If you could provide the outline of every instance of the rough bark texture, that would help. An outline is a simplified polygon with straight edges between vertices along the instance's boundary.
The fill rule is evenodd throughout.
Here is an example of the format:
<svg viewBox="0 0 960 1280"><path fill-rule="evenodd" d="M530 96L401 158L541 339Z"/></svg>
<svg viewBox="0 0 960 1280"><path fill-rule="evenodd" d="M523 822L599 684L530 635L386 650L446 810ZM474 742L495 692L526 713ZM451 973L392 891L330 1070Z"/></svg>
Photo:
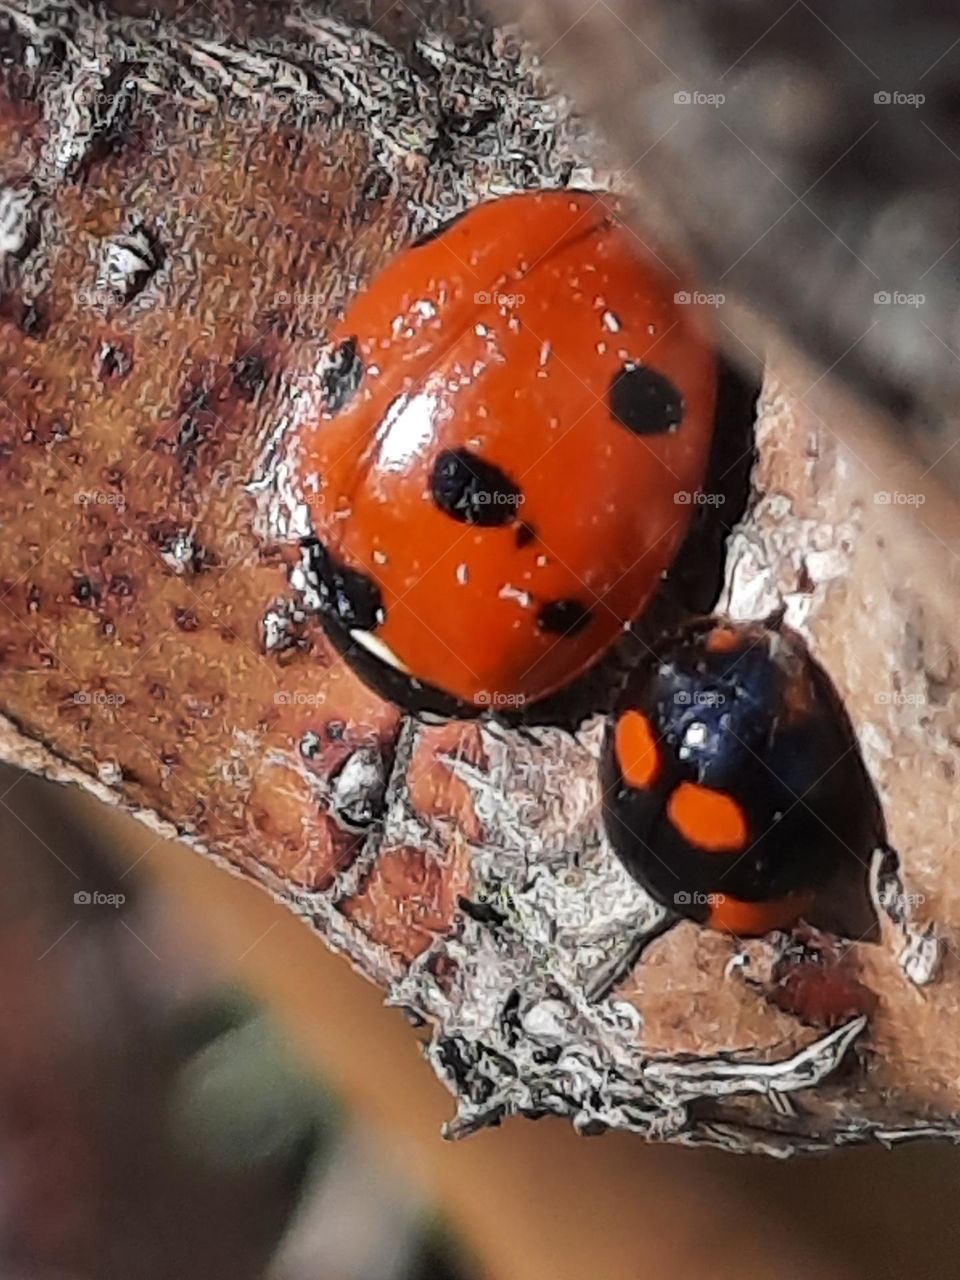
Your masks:
<svg viewBox="0 0 960 1280"><path fill-rule="evenodd" d="M830 406L814 411L791 387L806 376L782 356L765 379L754 500L729 546L727 605L747 617L784 602L845 694L883 798L904 870L886 866L874 890L883 923L880 944L855 943L847 962L880 1000L875 1012L820 1035L767 1001L760 986L776 955L776 939L747 947L681 924L654 941L611 997L592 998L632 938L656 935L664 919L615 862L598 829L595 766L600 720L590 719L576 739L549 728L536 740L497 727L412 724L367 692L334 655L297 594L297 555L276 444L316 400L330 322L372 272L411 236L482 197L531 186L608 185L610 167L516 38L442 5L444 31L429 11L337 5L335 13L231 10L219 20L147 21L19 2L0 5L4 85L0 99L0 467L3 757L91 788L166 827L282 899L400 1003L431 1021L430 1057L458 1098L457 1134L519 1111L564 1113L587 1131L607 1124L686 1141L773 1152L955 1129L959 1051L943 1033L957 1000L955 981L926 925L934 921L949 942L957 909L948 818L956 757L952 651L946 631L889 573L875 498L830 430Z"/></svg>

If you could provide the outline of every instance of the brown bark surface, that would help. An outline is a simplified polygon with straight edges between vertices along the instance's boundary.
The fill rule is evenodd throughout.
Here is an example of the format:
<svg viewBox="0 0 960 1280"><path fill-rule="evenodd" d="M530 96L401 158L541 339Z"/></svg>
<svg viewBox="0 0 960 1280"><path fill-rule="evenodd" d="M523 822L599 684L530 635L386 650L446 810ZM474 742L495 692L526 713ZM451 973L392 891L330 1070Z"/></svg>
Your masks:
<svg viewBox="0 0 960 1280"><path fill-rule="evenodd" d="M430 1056L458 1097L458 1133L518 1111L567 1113L577 1123L769 1151L953 1129L960 1062L945 1030L956 1011L955 973L922 930L930 922L950 944L958 907L949 834L956 763L953 648L935 607L922 607L882 553L898 524L879 520L875 485L833 434L833 408L795 390L813 382L787 354L773 359L761 408L753 502L729 547L727 605L752 617L785 602L845 696L885 802L904 882L882 882L883 894L908 894L913 920L883 913L880 943L856 943L847 962L880 1002L874 1014L821 1035L772 1006L757 987L775 944L754 943L735 967L736 944L680 925L652 944L611 999L589 994L632 937L659 926L660 914L617 866L598 829L595 763L600 721L589 720L577 739L546 729L539 740L475 725L417 726L369 693L334 655L295 592L298 550L284 519L276 443L317 395L329 324L375 269L412 235L481 198L522 187L606 184L595 146L514 37L447 15L458 44L409 14L401 23L339 6L334 18L275 10L166 25L75 13L65 40L54 11L22 2L1 8L0 187L5 212L0 277L0 695L4 758L93 787L272 891L433 1029Z"/></svg>

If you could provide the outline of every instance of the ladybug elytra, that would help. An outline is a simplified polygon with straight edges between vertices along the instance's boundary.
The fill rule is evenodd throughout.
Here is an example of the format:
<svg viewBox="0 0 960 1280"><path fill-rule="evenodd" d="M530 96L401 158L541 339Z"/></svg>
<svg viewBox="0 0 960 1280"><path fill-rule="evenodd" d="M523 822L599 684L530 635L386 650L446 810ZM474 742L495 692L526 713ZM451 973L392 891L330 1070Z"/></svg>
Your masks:
<svg viewBox="0 0 960 1280"><path fill-rule="evenodd" d="M408 709L473 715L493 702L527 706L569 685L605 653L646 606L675 557L691 520L689 496L702 482L712 437L717 362L693 309L674 300L678 281L645 251L600 197L583 192L515 195L477 206L401 254L355 300L334 335L323 403L295 433L293 467L311 520L310 565L327 633L369 685Z"/></svg>
<svg viewBox="0 0 960 1280"><path fill-rule="evenodd" d="M608 727L601 765L605 825L611 844L629 871L659 902L683 916L744 936L789 926L809 910L819 892L846 863L867 861L879 838L879 810L849 722L825 673L812 659L800 637L785 627L710 618L694 620L660 642L657 656L632 676Z"/></svg>

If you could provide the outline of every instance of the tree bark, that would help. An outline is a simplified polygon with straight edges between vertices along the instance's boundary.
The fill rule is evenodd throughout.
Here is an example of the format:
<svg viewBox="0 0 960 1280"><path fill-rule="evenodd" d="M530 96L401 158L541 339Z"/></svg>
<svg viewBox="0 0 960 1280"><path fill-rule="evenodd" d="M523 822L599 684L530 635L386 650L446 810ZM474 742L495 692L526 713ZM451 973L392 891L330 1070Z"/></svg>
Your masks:
<svg viewBox="0 0 960 1280"><path fill-rule="evenodd" d="M838 402L796 391L817 380L786 350L771 355L757 425L759 455L748 508L729 542L723 603L744 617L784 604L844 693L881 793L900 860L883 869L880 943L854 942L844 962L879 1003L874 1013L817 1033L767 999L761 985L782 943L736 944L681 923L657 938L664 918L617 864L598 829L595 716L575 738L546 728L537 739L482 724L422 727L366 691L333 653L299 596L297 543L286 521L276 444L316 397L328 328L359 286L411 237L480 199L525 187L613 185L616 169L513 32L494 29L467 7L335 5L335 14L251 7L155 20L19 1L0 6L4 86L0 100L2 299L0 630L3 759L97 791L270 891L431 1029L428 1056L457 1098L456 1135L517 1112L566 1114L585 1132L604 1127L770 1153L955 1131L960 1051L946 1028L958 996L932 927L949 943L955 913L950 832L956 748L953 646L940 611L922 604L880 553L896 525L878 524L876 494L834 434ZM611 994L593 995L634 939L651 937L639 961Z"/></svg>

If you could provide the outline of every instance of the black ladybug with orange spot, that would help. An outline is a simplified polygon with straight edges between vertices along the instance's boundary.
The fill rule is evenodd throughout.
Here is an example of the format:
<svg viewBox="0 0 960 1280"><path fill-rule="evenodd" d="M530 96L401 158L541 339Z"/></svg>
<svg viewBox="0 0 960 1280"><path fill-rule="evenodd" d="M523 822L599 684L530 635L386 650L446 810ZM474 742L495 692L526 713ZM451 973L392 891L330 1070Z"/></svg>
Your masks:
<svg viewBox="0 0 960 1280"><path fill-rule="evenodd" d="M696 921L746 936L795 924L842 867L866 863L880 838L879 808L847 718L828 679L796 633L776 624L746 623L710 618L693 621L659 643L658 654L631 677L607 730L601 770L605 826L612 845L631 874L663 905Z"/></svg>

